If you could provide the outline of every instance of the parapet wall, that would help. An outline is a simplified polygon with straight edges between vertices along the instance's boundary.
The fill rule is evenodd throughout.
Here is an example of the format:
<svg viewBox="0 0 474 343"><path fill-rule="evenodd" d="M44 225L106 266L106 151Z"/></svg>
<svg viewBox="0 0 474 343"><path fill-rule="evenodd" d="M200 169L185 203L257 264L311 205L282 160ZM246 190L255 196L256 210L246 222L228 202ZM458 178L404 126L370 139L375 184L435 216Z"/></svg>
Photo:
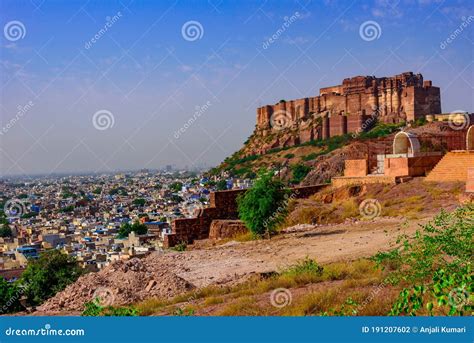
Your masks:
<svg viewBox="0 0 474 343"><path fill-rule="evenodd" d="M172 233L165 236L163 244L166 248L172 247L181 242L185 242L189 244L196 240L209 238L210 227L213 220L224 219L238 219L237 201L237 197L247 190L228 190L226 191L219 191L211 193L210 198L210 206L199 211L197 218L185 218L175 219L171 224ZM296 199L299 198L307 198L328 185L318 185L298 187L291 188L291 197Z"/></svg>

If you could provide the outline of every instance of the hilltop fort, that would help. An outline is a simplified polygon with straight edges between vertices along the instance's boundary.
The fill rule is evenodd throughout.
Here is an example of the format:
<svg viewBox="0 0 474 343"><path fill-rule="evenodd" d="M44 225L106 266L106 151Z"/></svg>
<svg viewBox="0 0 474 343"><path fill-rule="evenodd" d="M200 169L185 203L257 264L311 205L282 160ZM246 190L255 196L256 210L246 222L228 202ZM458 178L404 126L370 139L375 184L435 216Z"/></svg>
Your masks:
<svg viewBox="0 0 474 343"><path fill-rule="evenodd" d="M424 80L422 75L411 72L407 72L391 77L359 76L344 79L341 85L321 88L318 96L292 100L281 100L276 104L257 108L256 130L253 135L264 137L265 144L251 153L264 153L269 149L277 147L290 146L316 139L324 139L343 134L359 132L367 129L371 122L370 118L376 116L378 121L389 123L412 121L422 118L429 114L441 114L441 107L440 88L433 86L431 81ZM288 132L288 135L274 135L275 130Z"/></svg>

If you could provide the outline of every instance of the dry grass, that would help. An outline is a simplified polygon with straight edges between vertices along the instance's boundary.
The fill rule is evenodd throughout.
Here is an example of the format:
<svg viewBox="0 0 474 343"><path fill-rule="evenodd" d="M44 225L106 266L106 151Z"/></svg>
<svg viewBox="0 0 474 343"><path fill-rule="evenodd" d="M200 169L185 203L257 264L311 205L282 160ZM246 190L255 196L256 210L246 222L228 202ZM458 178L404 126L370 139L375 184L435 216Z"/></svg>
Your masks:
<svg viewBox="0 0 474 343"><path fill-rule="evenodd" d="M319 315L329 311L338 311L348 297L365 300L372 289L382 282L384 275L380 270L375 268L374 262L366 259L362 259L352 262L342 262L325 265L322 269L311 260L306 259L293 266L281 271L277 275L267 278L255 278L241 284L230 287L222 287L212 286L178 296L170 300L150 299L135 305L142 315L189 315L203 313L215 315L230 316L282 315ZM294 303L282 309L275 308L270 304L269 299L271 292L279 288L285 288L294 293ZM367 306L364 313L375 313L378 306ZM325 286L317 290L311 290L323 282ZM386 300L387 304L393 301L392 297ZM385 311L387 306L381 306L381 310ZM371 301L381 302L381 299ZM360 292L360 296L353 292Z"/></svg>

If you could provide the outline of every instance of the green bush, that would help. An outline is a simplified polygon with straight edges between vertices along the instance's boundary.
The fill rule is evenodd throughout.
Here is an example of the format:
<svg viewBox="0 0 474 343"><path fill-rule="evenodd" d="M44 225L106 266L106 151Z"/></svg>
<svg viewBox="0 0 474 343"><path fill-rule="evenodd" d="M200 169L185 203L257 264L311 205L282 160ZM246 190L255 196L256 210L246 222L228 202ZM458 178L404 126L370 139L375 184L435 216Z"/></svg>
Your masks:
<svg viewBox="0 0 474 343"><path fill-rule="evenodd" d="M181 242L177 244L173 247L173 250L177 251L182 252L187 250L187 243L184 241Z"/></svg>
<svg viewBox="0 0 474 343"><path fill-rule="evenodd" d="M281 274L284 275L292 275L292 276L304 274L311 274L321 276L323 272L324 268L318 264L315 260L311 259L307 257L303 260L299 261L294 265L291 266L284 270Z"/></svg>
<svg viewBox="0 0 474 343"><path fill-rule="evenodd" d="M289 154L284 155L284 158L289 159L291 159L295 157L295 154L291 153L287 153Z"/></svg>
<svg viewBox="0 0 474 343"><path fill-rule="evenodd" d="M292 165L291 168L293 175L293 179L292 177L291 181L293 184L297 184L301 182L311 170L311 167L307 166L303 164L295 164L297 165Z"/></svg>
<svg viewBox="0 0 474 343"><path fill-rule="evenodd" d="M2 238L8 237L12 237L13 233L11 229L8 224L4 224L2 225L0 224L1 225L0 230L0 237L4 237Z"/></svg>
<svg viewBox="0 0 474 343"><path fill-rule="evenodd" d="M138 312L137 308L125 306L127 307L102 306L98 304L100 303L95 299L95 300L88 302L84 306L85 308L81 315L84 316L138 316Z"/></svg>
<svg viewBox="0 0 474 343"><path fill-rule="evenodd" d="M441 312L451 315L462 315L472 310L472 296L474 289L473 283L472 260L474 249L473 239L474 225L474 205L470 204L457 209L451 213L443 211L429 223L415 233L413 237L402 235L398 240L400 247L384 253L377 254L373 259L383 268L390 266L396 269L388 274L388 281L394 284L398 284L402 282L411 286L405 287L394 304L390 314L395 315L407 314L414 315L426 311L431 314L436 309ZM462 294L466 297L463 302L455 299L457 293Z"/></svg>
<svg viewBox="0 0 474 343"><path fill-rule="evenodd" d="M303 161L309 161L313 160L319 156L321 154L315 153L311 153L307 155L302 158Z"/></svg>
<svg viewBox="0 0 474 343"><path fill-rule="evenodd" d="M274 232L276 226L284 217L286 213L287 198L285 190L281 181L273 178L273 172L260 171L258 177L253 186L243 194L237 198L239 217L242 220L255 236L260 236Z"/></svg>
<svg viewBox="0 0 474 343"><path fill-rule="evenodd" d="M79 266L74 258L57 250L51 250L43 252L37 260L29 260L28 265L23 273L19 282L25 289L25 294L27 298L27 303L32 306L39 305L47 299L53 296L58 292L63 290L67 286L77 280L83 271Z"/></svg>
<svg viewBox="0 0 474 343"><path fill-rule="evenodd" d="M4 278L0 276L0 314L19 312L23 308L20 303L20 299L24 291L24 288L20 288L14 283L8 283Z"/></svg>

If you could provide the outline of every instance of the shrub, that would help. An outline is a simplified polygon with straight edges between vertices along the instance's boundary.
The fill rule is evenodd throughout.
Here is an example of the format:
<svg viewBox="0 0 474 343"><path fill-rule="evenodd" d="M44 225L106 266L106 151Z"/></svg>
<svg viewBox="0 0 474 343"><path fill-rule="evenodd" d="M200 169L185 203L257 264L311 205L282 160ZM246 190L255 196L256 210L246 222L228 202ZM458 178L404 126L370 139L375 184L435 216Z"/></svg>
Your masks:
<svg viewBox="0 0 474 343"><path fill-rule="evenodd" d="M133 307L125 307L103 306L99 305L98 301L94 300L93 301L87 302L84 306L85 308L81 315L84 316L138 316L138 310Z"/></svg>
<svg viewBox="0 0 474 343"><path fill-rule="evenodd" d="M281 222L286 214L287 198L282 182L273 178L273 173L261 171L252 188L248 190L237 199L239 216L254 235L259 236L274 232L276 225Z"/></svg>
<svg viewBox="0 0 474 343"><path fill-rule="evenodd" d="M18 288L16 284L8 283L4 278L0 276L0 314L9 313L20 311L22 307L19 301L24 289Z"/></svg>
<svg viewBox="0 0 474 343"><path fill-rule="evenodd" d="M311 153L303 157L302 158L303 161L309 161L313 160L319 156L319 154L317 153Z"/></svg>
<svg viewBox="0 0 474 343"><path fill-rule="evenodd" d="M293 177L291 181L292 183L297 184L301 182L304 179L311 169L312 168L303 164L297 164L291 166L292 174L293 172Z"/></svg>
<svg viewBox="0 0 474 343"><path fill-rule="evenodd" d="M474 221L474 205L470 204L459 208L452 213L441 212L433 221L424 226L422 230L417 231L414 237L400 236L398 241L402 245L397 249L384 253L377 254L373 259L383 268L389 265L397 267L389 275L389 281L395 284L402 282L412 285L403 289L393 306L390 314L394 315L407 314L411 315L427 313L432 314L436 306L436 310L451 315L462 315L467 312L472 311L473 307L470 303L469 295L474 291L471 263L472 264ZM463 301L459 301L453 298L460 295L468 298Z"/></svg>
<svg viewBox="0 0 474 343"><path fill-rule="evenodd" d="M187 243L184 241L181 242L177 244L173 247L173 250L181 252L186 251L187 247Z"/></svg>
<svg viewBox="0 0 474 343"><path fill-rule="evenodd" d="M289 154L284 155L284 158L289 159L291 159L295 157L295 154L291 153L287 153Z"/></svg>
<svg viewBox="0 0 474 343"><path fill-rule="evenodd" d="M37 260L30 260L27 267L23 273L20 280L20 284L25 287L25 294L29 305L35 306L40 304L60 291L70 284L76 281L83 271L79 266L74 258L57 250L43 252Z"/></svg>

